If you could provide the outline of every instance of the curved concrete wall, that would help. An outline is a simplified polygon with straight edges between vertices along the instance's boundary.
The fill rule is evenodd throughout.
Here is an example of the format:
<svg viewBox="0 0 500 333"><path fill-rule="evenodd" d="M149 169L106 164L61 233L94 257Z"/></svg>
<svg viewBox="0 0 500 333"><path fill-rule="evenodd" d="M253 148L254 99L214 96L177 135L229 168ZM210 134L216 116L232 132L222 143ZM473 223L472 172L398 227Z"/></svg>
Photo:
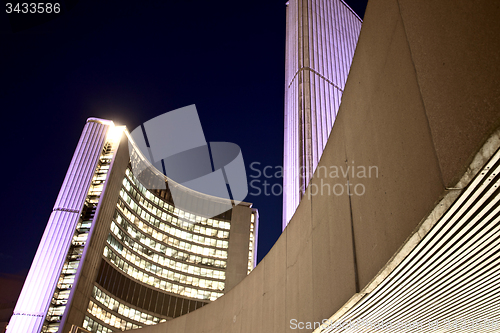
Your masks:
<svg viewBox="0 0 500 333"><path fill-rule="evenodd" d="M358 45L338 116L319 166L330 170L327 178L319 169L290 223L270 252L247 278L220 299L194 312L166 323L141 329L143 333L170 332L291 332L290 320L317 321L328 318L376 275L435 204L465 171L473 156L492 132L500 125L500 74L498 69L500 44L499 5L491 1L475 2L468 0L423 1L401 0L372 0L368 5ZM360 178L361 166L378 168L378 178L373 171L371 178ZM352 192L356 186L359 194L364 186L365 193L351 196L345 194L347 178ZM340 167L345 171L347 166L356 166L355 174L342 175ZM329 186L340 194L340 186L344 188L344 195L326 194ZM336 167L340 172L337 179L331 172Z"/></svg>

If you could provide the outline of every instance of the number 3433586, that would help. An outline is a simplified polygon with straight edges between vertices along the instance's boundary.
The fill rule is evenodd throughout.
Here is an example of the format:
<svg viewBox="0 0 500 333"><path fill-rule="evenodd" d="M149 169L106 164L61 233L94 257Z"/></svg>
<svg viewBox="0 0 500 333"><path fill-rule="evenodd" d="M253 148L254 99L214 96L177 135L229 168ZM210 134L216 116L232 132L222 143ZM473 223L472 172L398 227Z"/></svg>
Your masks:
<svg viewBox="0 0 500 333"><path fill-rule="evenodd" d="M32 13L30 14L39 13L37 14L45 13L49 14L56 13L54 14L60 13L61 10L60 3L6 3L6 14L23 14Z"/></svg>

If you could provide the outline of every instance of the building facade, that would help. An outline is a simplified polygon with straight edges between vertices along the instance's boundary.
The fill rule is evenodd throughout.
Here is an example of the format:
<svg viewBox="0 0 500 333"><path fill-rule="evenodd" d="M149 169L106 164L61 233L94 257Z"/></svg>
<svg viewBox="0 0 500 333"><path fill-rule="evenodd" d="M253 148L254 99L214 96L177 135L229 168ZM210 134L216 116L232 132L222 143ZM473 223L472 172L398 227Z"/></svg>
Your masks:
<svg viewBox="0 0 500 333"><path fill-rule="evenodd" d="M500 68L497 63L500 41L499 6L496 2L379 0L369 2L339 113L316 171L291 221L273 247L247 278L217 301L185 316L158 325L143 327L137 333L194 333L221 332L234 333L304 332L325 333L350 332L500 332L500 324ZM380 172L377 176L350 178L355 183L366 187L364 195L332 194L307 195L315 189L345 186L345 177L321 177L321 169L344 165L377 166Z"/></svg>
<svg viewBox="0 0 500 333"><path fill-rule="evenodd" d="M284 229L293 215L321 157L336 118L360 31L362 21L343 0L290 0L287 5L285 86L284 141L283 220L282 228Z"/></svg>
<svg viewBox="0 0 500 333"><path fill-rule="evenodd" d="M165 189L151 190L143 180L149 177L134 175L131 160L140 160L144 164L149 164L134 144L126 128L115 125L110 121L90 117L85 126L28 275L6 332L69 332L74 325L92 332L104 332L121 331L159 323L193 311L218 298L237 284L253 269L256 263L258 212L251 204L242 202L228 211L211 218L176 208L169 187L183 187L163 175L151 165L141 171L165 180ZM196 192L195 195L214 205L223 204L222 200ZM185 187L186 195L191 195L195 192Z"/></svg>

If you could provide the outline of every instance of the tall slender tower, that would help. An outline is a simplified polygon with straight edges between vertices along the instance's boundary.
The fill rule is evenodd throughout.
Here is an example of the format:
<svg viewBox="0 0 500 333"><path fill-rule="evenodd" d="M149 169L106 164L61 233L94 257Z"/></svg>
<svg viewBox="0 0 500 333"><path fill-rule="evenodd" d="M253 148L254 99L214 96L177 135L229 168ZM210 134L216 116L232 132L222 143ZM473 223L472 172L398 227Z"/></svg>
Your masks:
<svg viewBox="0 0 500 333"><path fill-rule="evenodd" d="M287 4L285 95L284 158L283 230L293 215L315 170L334 124L361 28L362 21L343 0L290 0Z"/></svg>

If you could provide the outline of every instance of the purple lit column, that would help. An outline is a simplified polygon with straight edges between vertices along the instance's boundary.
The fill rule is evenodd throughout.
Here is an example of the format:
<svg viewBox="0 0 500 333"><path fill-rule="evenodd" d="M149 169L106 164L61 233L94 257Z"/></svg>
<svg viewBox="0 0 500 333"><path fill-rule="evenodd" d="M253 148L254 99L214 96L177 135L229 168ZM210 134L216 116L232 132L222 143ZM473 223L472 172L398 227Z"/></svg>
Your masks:
<svg viewBox="0 0 500 333"><path fill-rule="evenodd" d="M28 332L40 332L63 266L86 198L95 169L105 141L108 128L113 125L112 122L90 118L86 123L60 191L40 243L31 267L16 305L13 315L8 326L7 332L11 333Z"/></svg>
<svg viewBox="0 0 500 333"><path fill-rule="evenodd" d="M284 229L293 215L319 161L335 121L361 27L362 20L341 0L290 0L287 7L286 52L285 85L284 164L283 221L282 228Z"/></svg>

